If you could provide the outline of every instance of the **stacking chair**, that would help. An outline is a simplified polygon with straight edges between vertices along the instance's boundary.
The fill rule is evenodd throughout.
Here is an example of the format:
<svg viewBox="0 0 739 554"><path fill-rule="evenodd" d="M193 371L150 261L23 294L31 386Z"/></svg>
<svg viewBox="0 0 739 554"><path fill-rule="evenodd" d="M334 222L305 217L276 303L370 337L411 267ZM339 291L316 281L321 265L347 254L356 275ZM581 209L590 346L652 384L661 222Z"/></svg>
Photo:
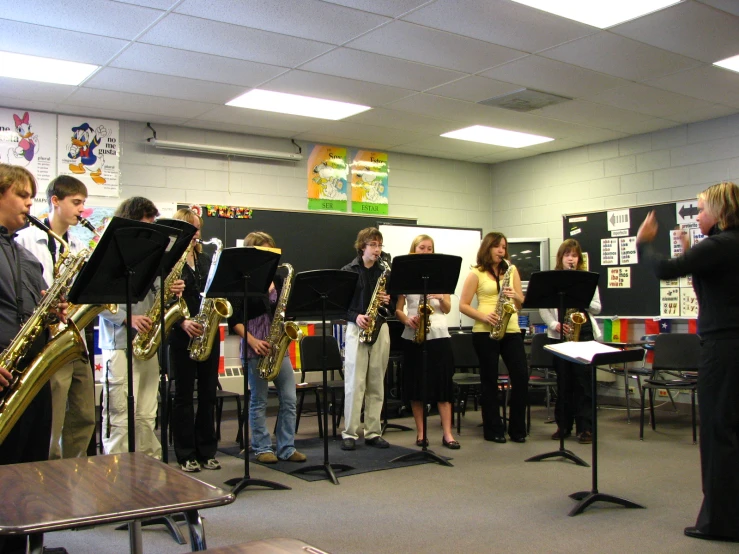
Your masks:
<svg viewBox="0 0 739 554"><path fill-rule="evenodd" d="M454 412L457 417L457 433L461 433L461 417L465 414L467 401L471 394L474 400L474 409L477 410L481 384L479 372L479 362L473 345L471 333L452 333L451 337L455 371L453 378L455 393Z"/></svg>
<svg viewBox="0 0 739 554"><path fill-rule="evenodd" d="M640 440L643 440L645 401L645 391L649 392L650 415L652 430L656 428L654 405L654 398L655 390L664 389L670 392L674 390L690 390L691 396L693 443L697 443L695 398L697 390L697 372L699 367L700 339L696 334L674 333L656 335L654 342L654 360L652 364L652 376L643 382L641 393Z"/></svg>
<svg viewBox="0 0 739 554"><path fill-rule="evenodd" d="M544 389L546 394L545 399L547 410L547 422L552 421L551 414L551 390L556 389L557 383L556 379L550 375L550 371L554 371L554 356L544 348L548 341L547 333L540 333L533 335L532 339L529 362L529 389ZM531 423L531 405L529 400L527 407L527 432L530 433Z"/></svg>

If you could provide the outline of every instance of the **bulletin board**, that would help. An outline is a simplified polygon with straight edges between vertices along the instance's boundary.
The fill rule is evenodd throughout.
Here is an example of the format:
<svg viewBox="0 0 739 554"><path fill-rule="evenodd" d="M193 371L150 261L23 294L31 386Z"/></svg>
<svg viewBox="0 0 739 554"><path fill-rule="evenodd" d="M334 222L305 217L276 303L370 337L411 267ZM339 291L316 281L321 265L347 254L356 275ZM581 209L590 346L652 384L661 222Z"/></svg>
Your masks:
<svg viewBox="0 0 739 554"><path fill-rule="evenodd" d="M637 257L635 239L639 227L649 212L655 210L659 229L652 246L660 257L669 258L680 254L680 244L672 231L679 227L700 237L695 218L697 214L697 200L586 213L570 214L563 216L563 237L577 239L588 259L589 270L600 274L599 289L602 307L601 316L661 317L672 319L682 317L695 317L697 308L691 279L687 277L668 282L657 279L651 266ZM552 245L552 249L555 253L558 246Z"/></svg>

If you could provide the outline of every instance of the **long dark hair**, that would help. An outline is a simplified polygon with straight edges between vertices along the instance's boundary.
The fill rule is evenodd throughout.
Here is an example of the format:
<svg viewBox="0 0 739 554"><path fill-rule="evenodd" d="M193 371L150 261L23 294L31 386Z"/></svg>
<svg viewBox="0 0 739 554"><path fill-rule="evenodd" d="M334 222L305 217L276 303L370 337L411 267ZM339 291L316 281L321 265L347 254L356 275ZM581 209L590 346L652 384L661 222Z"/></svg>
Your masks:
<svg viewBox="0 0 739 554"><path fill-rule="evenodd" d="M508 266L509 255L506 236L502 233L498 232L489 232L483 239L477 253L476 266L478 270L493 272L493 257L490 251L494 247L498 246L504 240L506 245L504 258L499 265L499 273L507 270Z"/></svg>

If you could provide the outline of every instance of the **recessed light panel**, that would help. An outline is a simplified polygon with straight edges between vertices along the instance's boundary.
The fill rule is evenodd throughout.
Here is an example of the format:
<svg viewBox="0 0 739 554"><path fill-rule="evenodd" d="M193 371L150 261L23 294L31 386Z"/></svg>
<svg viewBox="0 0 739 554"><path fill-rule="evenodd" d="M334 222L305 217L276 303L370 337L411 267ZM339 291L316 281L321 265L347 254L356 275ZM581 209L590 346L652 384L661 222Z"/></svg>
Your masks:
<svg viewBox="0 0 739 554"><path fill-rule="evenodd" d="M254 89L230 101L225 105L315 118L334 120L340 120L371 109L367 106L359 105L324 99L264 90Z"/></svg>
<svg viewBox="0 0 739 554"><path fill-rule="evenodd" d="M79 85L100 66L62 60L5 52L0 52L0 76L28 80L66 85Z"/></svg>
<svg viewBox="0 0 739 554"><path fill-rule="evenodd" d="M441 137L451 138L513 148L520 148L555 140L552 138L485 126L477 125L473 126L442 134Z"/></svg>
<svg viewBox="0 0 739 554"><path fill-rule="evenodd" d="M602 29L635 19L680 2L680 0L575 0L512 0L518 3Z"/></svg>
<svg viewBox="0 0 739 554"><path fill-rule="evenodd" d="M727 69L737 72L739 72L739 55L737 55L732 57L724 59L714 63L714 65Z"/></svg>

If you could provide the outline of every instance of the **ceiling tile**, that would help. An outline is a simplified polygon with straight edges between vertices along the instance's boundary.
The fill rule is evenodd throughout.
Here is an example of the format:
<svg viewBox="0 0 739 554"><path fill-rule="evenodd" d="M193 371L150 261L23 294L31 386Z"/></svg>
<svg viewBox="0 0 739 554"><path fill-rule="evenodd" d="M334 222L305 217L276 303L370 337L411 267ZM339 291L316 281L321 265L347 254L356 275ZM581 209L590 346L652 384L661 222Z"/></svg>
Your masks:
<svg viewBox="0 0 739 554"><path fill-rule="evenodd" d="M397 144L425 139L428 135L421 133L410 131L357 123L350 121L339 121L317 120L313 119L307 132L330 135L360 142L364 140L381 141L387 144Z"/></svg>
<svg viewBox="0 0 739 554"><path fill-rule="evenodd" d="M127 42L119 39L106 37L12 21L2 20L2 26L0 34L0 50L11 52L100 65L107 63L114 55L126 46ZM80 48L81 42L85 44L85 48Z"/></svg>
<svg viewBox="0 0 739 554"><path fill-rule="evenodd" d="M180 117L186 119L197 116L212 109L214 105L190 101L128 93L85 88L78 88L64 103L74 106L130 111L135 113L157 115L172 117Z"/></svg>
<svg viewBox="0 0 739 554"><path fill-rule="evenodd" d="M229 132L243 134L249 134L258 136L275 137L281 138L291 137L294 133L281 129L273 129L262 127L258 127L246 125L239 123L227 123L203 120L201 119L191 119L182 124L186 127L210 130L224 132Z"/></svg>
<svg viewBox="0 0 739 554"><path fill-rule="evenodd" d="M50 102L30 100L27 98L16 98L4 96L0 87L0 106L9 109L46 111L51 112L58 112L58 105L54 102Z"/></svg>
<svg viewBox="0 0 739 554"><path fill-rule="evenodd" d="M419 91L461 78L465 74L371 53L345 48L338 48L303 65L302 69L336 76L362 80Z"/></svg>
<svg viewBox="0 0 739 554"><path fill-rule="evenodd" d="M162 15L162 11L139 6L106 0L96 2L87 9L75 0L28 0L21 2L3 2L2 11L2 19L12 20L81 32L126 39L133 39L153 23ZM87 48L87 43L79 42L80 47Z"/></svg>
<svg viewBox="0 0 739 554"><path fill-rule="evenodd" d="M446 159L463 160L467 161L472 160L475 156L464 155L464 152L461 156L459 153L448 150L438 150L418 147L413 144L393 146L394 152L418 155L421 156ZM478 162L482 164L487 162ZM494 154L489 155L494 157Z"/></svg>
<svg viewBox="0 0 739 554"><path fill-rule="evenodd" d="M412 144L417 147L440 151L445 151L455 153L464 153L466 156L471 157L486 155L507 150L505 147L443 137L431 137L426 139L414 141Z"/></svg>
<svg viewBox="0 0 739 554"><path fill-rule="evenodd" d="M536 52L596 32L596 28L563 18L555 17L538 10L506 0L468 0L462 8L457 0L439 0L403 17L403 19L430 27L455 33L527 52Z"/></svg>
<svg viewBox="0 0 739 554"><path fill-rule="evenodd" d="M0 77L0 96L4 96L32 101L41 101L54 103L62 101L76 90L75 86L36 82L28 80L15 79L4 77Z"/></svg>
<svg viewBox="0 0 739 554"><path fill-rule="evenodd" d="M695 2L682 2L673 6L611 28L610 32L709 63L721 60L739 53L739 16L734 16Z"/></svg>
<svg viewBox="0 0 739 554"><path fill-rule="evenodd" d="M683 95L669 92L641 84L631 84L626 86L608 90L586 98L587 100L600 104L606 104L624 109L659 117L669 118L670 116L684 111L705 108L709 106L708 102Z"/></svg>
<svg viewBox="0 0 739 554"><path fill-rule="evenodd" d="M604 31L540 53L543 56L622 78L637 81L643 81L700 65L698 61Z"/></svg>
<svg viewBox="0 0 739 554"><path fill-rule="evenodd" d="M195 117L198 119L233 124L237 123L254 127L272 128L297 133L310 129L318 119L285 114L227 106L218 106L207 112Z"/></svg>
<svg viewBox="0 0 739 554"><path fill-rule="evenodd" d="M651 119L652 116L612 107L579 100L570 101L546 107L531 113L544 117L562 120L585 125L610 128L621 123L635 123Z"/></svg>
<svg viewBox="0 0 739 554"><path fill-rule="evenodd" d="M103 68L84 84L86 88L100 89L190 100L215 104L224 104L243 93L243 87L206 81L117 68Z"/></svg>
<svg viewBox="0 0 739 554"><path fill-rule="evenodd" d="M369 149L382 150L390 150L391 143L381 140L374 141L369 139L362 138L354 139L348 139L344 137L331 135L322 133L310 132L305 132L293 137L296 141L321 144L331 144Z"/></svg>
<svg viewBox="0 0 739 554"><path fill-rule="evenodd" d="M452 98L473 102L478 102L511 93L522 89L522 86L477 76L469 76L450 83L429 89L426 93Z"/></svg>
<svg viewBox="0 0 739 554"><path fill-rule="evenodd" d="M132 112L107 108L99 108L88 106L79 106L67 104L60 104L57 113L69 115L78 115L84 117L95 117L123 121L130 121L151 122L153 126L157 124L176 125L183 125L187 118L177 117L170 117L162 115L152 114L145 114L138 112Z"/></svg>
<svg viewBox="0 0 739 554"><path fill-rule="evenodd" d="M688 110L684 112L677 113L670 116L671 119L683 123L690 123L702 121L739 113L739 108L730 107L717 104L713 104L705 107L693 110Z"/></svg>
<svg viewBox="0 0 739 554"><path fill-rule="evenodd" d="M351 48L465 72L476 73L490 67L513 60L526 54L520 51L499 46L486 42L401 21L395 21L389 24L370 32L347 44Z"/></svg>
<svg viewBox="0 0 739 554"><path fill-rule="evenodd" d="M739 73L713 66L704 66L645 82L650 86L698 98L712 102L723 104L739 108Z"/></svg>
<svg viewBox="0 0 739 554"><path fill-rule="evenodd" d="M146 44L135 43L128 48L109 65L114 67L203 80L249 87L253 87L286 71L281 67L183 50Z"/></svg>
<svg viewBox="0 0 739 554"><path fill-rule="evenodd" d="M517 84L537 90L574 98L578 98L619 86L627 84L625 80L591 70L535 55L531 55L497 67L481 73L482 76Z"/></svg>
<svg viewBox="0 0 739 554"><path fill-rule="evenodd" d="M658 118L654 118L636 122L624 122L610 127L615 131L620 131L632 134L642 134L679 126L680 124L675 121Z"/></svg>
<svg viewBox="0 0 739 554"><path fill-rule="evenodd" d="M697 0L702 3L735 15L739 16L739 3L736 2L736 0Z"/></svg>
<svg viewBox="0 0 739 554"><path fill-rule="evenodd" d="M147 7L163 10L166 10L178 4L178 0L115 0L120 3L121 3Z"/></svg>
<svg viewBox="0 0 739 554"><path fill-rule="evenodd" d="M164 46L287 67L293 67L313 58L331 49L331 45L289 36L176 14L169 14L150 31L140 38L139 42ZM204 40L193 40L193 37L212 37Z"/></svg>
<svg viewBox="0 0 739 554"><path fill-rule="evenodd" d="M241 0L237 2L230 0L186 0L174 10L178 13L278 33L294 37L299 37L339 45L389 21L386 17L316 0L292 0L288 2L281 0Z"/></svg>
<svg viewBox="0 0 739 554"><path fill-rule="evenodd" d="M357 80L298 70L291 70L264 84L262 88L273 91L304 95L371 106L379 106L416 93L416 91Z"/></svg>
<svg viewBox="0 0 739 554"><path fill-rule="evenodd" d="M327 2L383 15L390 17L397 17L424 4L429 3L429 0L324 0Z"/></svg>
<svg viewBox="0 0 739 554"><path fill-rule="evenodd" d="M406 130L412 130L421 133L428 133L437 136L441 134L458 128L459 124L452 121L428 117L390 109L382 108L378 108L358 114L345 120L352 123L362 124Z"/></svg>

